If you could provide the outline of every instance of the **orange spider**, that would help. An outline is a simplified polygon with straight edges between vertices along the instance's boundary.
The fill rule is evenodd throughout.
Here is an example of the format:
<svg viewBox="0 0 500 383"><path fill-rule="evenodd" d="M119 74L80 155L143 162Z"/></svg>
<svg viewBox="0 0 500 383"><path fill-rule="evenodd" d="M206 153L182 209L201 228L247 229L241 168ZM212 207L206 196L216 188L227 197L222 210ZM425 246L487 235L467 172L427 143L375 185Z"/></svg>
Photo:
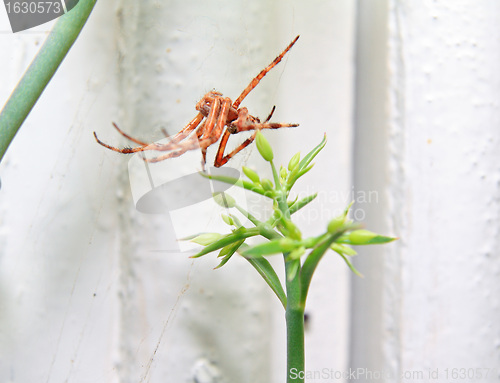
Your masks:
<svg viewBox="0 0 500 383"><path fill-rule="evenodd" d="M143 158L148 162L156 162L171 158L177 157L189 150L200 148L202 152L202 166L205 168L207 148L218 141L222 137L214 163L214 167L221 167L237 153L250 144L255 138L257 131L261 129L276 129L284 127L297 127L299 124L281 123L273 123L269 122L275 109L274 106L268 118L264 122L260 122L259 118L250 115L246 107L238 108L242 101L258 84L263 77L282 60L284 56L293 46L300 36L297 36L286 48L286 49L255 77L234 102L217 91L212 91L206 94L196 105L196 109L199 113L193 120L166 143L145 143L130 136L124 132L113 122L113 125L119 133L131 141L139 145L138 147L120 149L109 145L99 140L94 131L94 136L97 142L103 146L114 151L126 154L147 151L168 152L152 158ZM231 152L224 156L224 152L230 135L245 131L252 131L256 131Z"/></svg>

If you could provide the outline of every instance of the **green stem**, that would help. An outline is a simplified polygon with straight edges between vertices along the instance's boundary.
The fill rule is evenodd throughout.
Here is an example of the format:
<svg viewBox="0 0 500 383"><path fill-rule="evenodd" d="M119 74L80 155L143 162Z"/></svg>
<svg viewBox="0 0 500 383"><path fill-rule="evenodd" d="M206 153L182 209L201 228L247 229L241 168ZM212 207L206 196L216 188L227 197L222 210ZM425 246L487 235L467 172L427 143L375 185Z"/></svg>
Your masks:
<svg viewBox="0 0 500 383"><path fill-rule="evenodd" d="M304 306L301 302L300 271L296 271L295 266L296 260L287 260L287 253L284 254L285 266L285 270L286 290L287 296L285 312L287 335L287 383L304 383L305 363L304 330ZM287 200L286 192L280 183L278 173L272 161L270 161L277 193L276 200L278 207L284 218L289 220L291 215Z"/></svg>
<svg viewBox="0 0 500 383"><path fill-rule="evenodd" d="M64 16L60 17L35 58L12 93L0 114L0 161L15 135L28 115L48 83L53 76L82 29L90 14L97 0L80 0L78 4Z"/></svg>
<svg viewBox="0 0 500 383"><path fill-rule="evenodd" d="M279 180L279 176L273 161L270 161L270 163L272 170L274 180L275 184L275 188L277 192L276 199L279 208L282 213L284 218L289 219L291 216L287 201L287 197L286 192L283 188Z"/></svg>
<svg viewBox="0 0 500 383"><path fill-rule="evenodd" d="M293 266L293 261L288 261L285 265L287 280L286 286L287 294L287 303L285 316L286 320L287 338L287 383L304 383L305 365L304 329L304 307L300 301L300 274L298 271L292 280L288 280L289 271Z"/></svg>

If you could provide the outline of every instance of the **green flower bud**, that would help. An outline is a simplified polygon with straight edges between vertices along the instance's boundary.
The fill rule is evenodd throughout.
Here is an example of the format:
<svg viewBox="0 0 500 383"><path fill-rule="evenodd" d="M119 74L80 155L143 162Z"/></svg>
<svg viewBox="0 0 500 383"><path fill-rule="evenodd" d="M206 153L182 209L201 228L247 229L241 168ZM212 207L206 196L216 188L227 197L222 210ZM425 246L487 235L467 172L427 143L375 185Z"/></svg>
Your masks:
<svg viewBox="0 0 500 383"><path fill-rule="evenodd" d="M257 173L253 170L247 167L243 166L242 169L243 173L253 182L255 183L259 183L260 181L260 179Z"/></svg>
<svg viewBox="0 0 500 383"><path fill-rule="evenodd" d="M236 201L231 196L226 193L220 192L216 193L214 193L213 198L216 203L221 206L227 208L231 208L235 206L236 205Z"/></svg>
<svg viewBox="0 0 500 383"><path fill-rule="evenodd" d="M280 170L280 178L284 180L286 179L288 174L287 170L283 167L281 167Z"/></svg>
<svg viewBox="0 0 500 383"><path fill-rule="evenodd" d="M299 246L293 250L288 254L288 258L291 259L300 259L300 257L304 254L306 250L304 246Z"/></svg>
<svg viewBox="0 0 500 383"><path fill-rule="evenodd" d="M269 162L273 160L274 156L273 157L273 152L271 146L259 129L256 134L256 145L259 152L264 159Z"/></svg>
<svg viewBox="0 0 500 383"><path fill-rule="evenodd" d="M344 224L345 220L345 215L341 215L331 220L328 224L327 229L330 234L336 233L339 229L341 229Z"/></svg>
<svg viewBox="0 0 500 383"><path fill-rule="evenodd" d="M283 237L279 242L282 252L289 252L296 248L297 242L294 240L288 237Z"/></svg>
<svg viewBox="0 0 500 383"><path fill-rule="evenodd" d="M288 170L291 171L292 171L298 166L300 159L300 151L293 156L289 162L288 166Z"/></svg>
<svg viewBox="0 0 500 383"><path fill-rule="evenodd" d="M355 230L349 233L346 237L347 240L346 243L354 245L382 244L387 243L393 241L398 238L382 236L367 230L362 229L360 230Z"/></svg>
<svg viewBox="0 0 500 383"><path fill-rule="evenodd" d="M268 179L262 179L261 183L262 187L265 191L271 191L273 190L273 186L272 182Z"/></svg>
<svg viewBox="0 0 500 383"><path fill-rule="evenodd" d="M351 232L347 235L348 240L353 244L356 245L361 245L369 243L369 242L377 236L377 234L367 230L361 229L359 230L355 230Z"/></svg>
<svg viewBox="0 0 500 383"><path fill-rule="evenodd" d="M285 219L283 223L284 228L287 236L297 240L301 240L302 238L302 234L300 230L298 228L291 220Z"/></svg>
<svg viewBox="0 0 500 383"><path fill-rule="evenodd" d="M229 225L231 226L234 225L234 221L230 216L223 214L221 214L221 216L224 222Z"/></svg>
<svg viewBox="0 0 500 383"><path fill-rule="evenodd" d="M205 233L199 235L192 239L191 238L191 242L196 243L200 245L205 246L209 245L219 240L222 236L221 234L217 233Z"/></svg>

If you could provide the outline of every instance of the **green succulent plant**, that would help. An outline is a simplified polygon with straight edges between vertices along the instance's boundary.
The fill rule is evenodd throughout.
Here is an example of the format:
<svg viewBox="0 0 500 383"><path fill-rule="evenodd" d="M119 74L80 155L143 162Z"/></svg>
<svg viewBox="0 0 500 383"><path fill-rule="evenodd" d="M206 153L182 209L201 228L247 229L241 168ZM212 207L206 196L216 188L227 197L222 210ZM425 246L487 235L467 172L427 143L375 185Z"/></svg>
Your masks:
<svg viewBox="0 0 500 383"><path fill-rule="evenodd" d="M256 146L263 159L269 163L274 180L263 178L253 170L247 167L242 167L242 172L248 179L242 180L225 176L201 174L213 180L229 183L271 199L273 206L273 212L267 220L263 221L256 218L242 207L227 193L214 194L214 200L220 205L235 212L222 215L223 221L231 227L231 232L226 234L214 233L203 233L188 239L204 247L192 257L196 258L217 251L220 262L216 268L222 267L237 253L248 261L257 271L276 295L285 309L287 332L287 382L302 382L300 371L305 372L304 335L304 313L308 291L315 270L321 259L329 250L340 255L354 273L361 276L349 259L357 253L350 245L361 245L382 244L390 242L397 238L379 235L364 229L357 223L348 218L350 204L343 213L329 222L324 232L316 236L304 238L300 229L291 219L292 215L305 207L316 198L317 193L298 199L289 199L291 189L298 179L310 171L314 165L312 161L326 145L326 137L313 149L301 159L299 152L290 159L287 167L282 166L277 170L273 161L274 157L271 146L260 131L256 135ZM282 254L285 265L285 289L266 256ZM263 237L266 241L249 246L246 242L251 237ZM236 214L242 214L253 226L247 227L242 225Z"/></svg>

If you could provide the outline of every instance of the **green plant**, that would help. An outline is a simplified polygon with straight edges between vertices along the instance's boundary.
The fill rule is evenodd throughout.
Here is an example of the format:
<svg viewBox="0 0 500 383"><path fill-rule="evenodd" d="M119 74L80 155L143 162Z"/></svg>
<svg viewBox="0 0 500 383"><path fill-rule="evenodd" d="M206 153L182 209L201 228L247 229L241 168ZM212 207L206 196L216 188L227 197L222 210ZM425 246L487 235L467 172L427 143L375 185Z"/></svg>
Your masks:
<svg viewBox="0 0 500 383"><path fill-rule="evenodd" d="M237 252L247 260L263 278L278 298L285 309L285 314L287 333L287 382L304 382L305 362L304 339L304 313L308 291L315 269L326 252L330 249L340 255L353 272L360 275L349 260L356 253L349 245L363 245L388 243L395 239L370 232L348 218L350 204L341 215L330 221L324 233L313 237L303 238L302 233L292 220L291 216L314 200L318 195L314 194L301 199L289 200L290 191L298 179L308 172L313 166L312 161L326 144L326 135L321 143L300 160L300 153L295 154L289 162L287 168L281 167L278 172L273 161L273 150L259 130L256 139L256 145L261 155L270 165L273 177L273 181L261 177L254 171L246 167L241 168L248 180L241 180L223 176L203 175L208 178L232 184L269 198L273 204L273 214L265 221L260 221L244 209L227 192L214 195L215 201L223 207L236 210L252 223L253 227L244 227L235 214L222 215L222 219L232 228L230 234L204 233L187 239L204 246L194 257L199 257L218 250L221 260L217 268L221 267ZM283 254L285 269L285 290L272 266L264 256ZM267 241L251 246L246 243L247 238L262 236Z"/></svg>

